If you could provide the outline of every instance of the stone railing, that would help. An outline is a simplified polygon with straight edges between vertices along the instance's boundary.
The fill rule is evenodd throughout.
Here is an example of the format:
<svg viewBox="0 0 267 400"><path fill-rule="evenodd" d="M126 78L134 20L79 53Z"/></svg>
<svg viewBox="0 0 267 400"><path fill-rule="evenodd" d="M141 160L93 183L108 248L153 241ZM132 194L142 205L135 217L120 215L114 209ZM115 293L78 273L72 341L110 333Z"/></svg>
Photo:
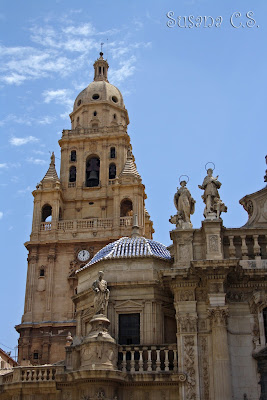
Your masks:
<svg viewBox="0 0 267 400"><path fill-rule="evenodd" d="M40 231L50 231L52 227L52 223L50 222L42 222L40 225Z"/></svg>
<svg viewBox="0 0 267 400"><path fill-rule="evenodd" d="M159 346L138 346L134 345L128 346L119 346L118 363L118 369L124 372L134 373L141 372L169 372L167 371L177 372L178 368L177 347L174 343L173 345Z"/></svg>
<svg viewBox="0 0 267 400"><path fill-rule="evenodd" d="M131 216L127 216L125 217L120 217L120 227L128 227L133 225L133 217Z"/></svg>
<svg viewBox="0 0 267 400"><path fill-rule="evenodd" d="M60 366L54 367L56 366L42 366L20 367L16 367L12 372L2 376L2 384L8 384L20 382L48 382L55 381L57 373L61 373L64 371L64 367Z"/></svg>
<svg viewBox="0 0 267 400"><path fill-rule="evenodd" d="M71 220L67 220L57 221L56 223L48 222L42 222L39 229L41 232L46 231L52 231L50 230L55 229L58 231L62 231L85 230L98 228L111 228L113 225L113 221L112 219L104 218L89 218L91 219Z"/></svg>
<svg viewBox="0 0 267 400"><path fill-rule="evenodd" d="M223 236L224 258L239 258L245 260L259 260L267 258L267 252L266 248L267 244L267 234L266 229L262 229L253 230L243 229L228 229L223 232Z"/></svg>
<svg viewBox="0 0 267 400"><path fill-rule="evenodd" d="M62 134L62 138L69 137L69 136L86 135L110 134L121 132L125 133L127 127L122 125L121 125L116 126L99 127L93 128L84 128L80 127L75 129L69 130L63 130Z"/></svg>

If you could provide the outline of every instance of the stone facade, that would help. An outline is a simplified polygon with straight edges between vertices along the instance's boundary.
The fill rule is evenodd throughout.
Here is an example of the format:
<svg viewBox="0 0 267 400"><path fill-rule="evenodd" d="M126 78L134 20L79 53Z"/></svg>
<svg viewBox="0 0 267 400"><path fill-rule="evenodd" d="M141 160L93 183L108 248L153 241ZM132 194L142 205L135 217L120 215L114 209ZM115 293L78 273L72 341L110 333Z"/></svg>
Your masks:
<svg viewBox="0 0 267 400"><path fill-rule="evenodd" d="M95 81L76 98L72 115L72 131L64 131L60 143L62 150L61 179L56 176L53 155L48 172L34 193L35 204L31 240L26 245L29 250L29 267L26 292L25 311L22 322L17 328L21 335L19 345L21 366L0 378L0 400L56 399L71 400L105 399L110 400L231 400L262 400L266 398L267 382L266 342L267 338L267 222L267 187L240 200L248 213L248 223L242 228L224 228L220 213L228 211L218 195L219 182L215 193L207 201L210 192L206 191L204 219L200 229L193 229L189 218L194 209L183 207L176 201L177 211L176 228L170 232L172 245L168 248L152 240L152 224L144 208L145 192L131 152L127 132L122 130L128 116L118 89L107 86L107 64L101 55L95 64ZM91 153L101 159L100 185L91 187L82 185L88 167L87 158ZM109 291L103 307L94 307L99 271L103 271ZM116 148L118 176L110 180L108 174L109 153L111 146ZM53 208L51 223L40 219L47 203ZM77 182L68 182L68 172L73 163L77 162ZM95 108L93 96L99 94L97 108L98 127L89 125L97 123L89 115ZM114 126L109 119L118 107L122 125ZM132 207L124 217L120 213L130 202L123 203L124 199L132 201ZM77 161L69 161L71 150L76 148ZM207 181L216 180L210 171ZM43 357L34 359L34 350ZM92 179L98 179L95 169ZM206 189L205 179L201 188ZM102 120L106 128L100 127ZM90 201L94 209L90 212ZM180 212L182 219L177 223Z"/></svg>

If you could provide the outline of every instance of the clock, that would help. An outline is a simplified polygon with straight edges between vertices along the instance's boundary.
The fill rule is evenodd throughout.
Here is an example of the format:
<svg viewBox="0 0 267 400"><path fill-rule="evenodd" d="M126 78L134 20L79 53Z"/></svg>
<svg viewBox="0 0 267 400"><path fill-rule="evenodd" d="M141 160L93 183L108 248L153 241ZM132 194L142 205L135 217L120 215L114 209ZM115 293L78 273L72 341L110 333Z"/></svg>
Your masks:
<svg viewBox="0 0 267 400"><path fill-rule="evenodd" d="M77 257L79 261L85 261L89 260L90 256L90 254L88 250L80 250L78 253Z"/></svg>

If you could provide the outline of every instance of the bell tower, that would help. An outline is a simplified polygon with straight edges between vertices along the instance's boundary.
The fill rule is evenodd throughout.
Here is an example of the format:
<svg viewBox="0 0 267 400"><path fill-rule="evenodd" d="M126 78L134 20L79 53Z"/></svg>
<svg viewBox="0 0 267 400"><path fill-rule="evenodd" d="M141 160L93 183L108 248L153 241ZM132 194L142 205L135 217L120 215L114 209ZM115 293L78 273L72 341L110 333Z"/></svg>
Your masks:
<svg viewBox="0 0 267 400"><path fill-rule="evenodd" d="M140 228L140 234L152 239L153 225L149 215L145 208L145 188L137 170L127 129L129 119L120 90L108 82L108 64L101 54L94 64L94 81L78 95L74 103L73 111L70 115L71 123L71 130L63 130L59 143L61 150L60 179L55 168L55 157L52 153L49 170L33 192L34 204L32 230L29 241L25 243L28 253L28 266L24 313L21 322L16 328L20 335L18 360L22 364L37 364L54 363L63 359L66 341L69 331L74 337L76 326L76 311L71 299L76 291L77 282L75 271L90 261L95 253L107 244L121 237L131 235L134 214L138 214L138 224Z"/></svg>

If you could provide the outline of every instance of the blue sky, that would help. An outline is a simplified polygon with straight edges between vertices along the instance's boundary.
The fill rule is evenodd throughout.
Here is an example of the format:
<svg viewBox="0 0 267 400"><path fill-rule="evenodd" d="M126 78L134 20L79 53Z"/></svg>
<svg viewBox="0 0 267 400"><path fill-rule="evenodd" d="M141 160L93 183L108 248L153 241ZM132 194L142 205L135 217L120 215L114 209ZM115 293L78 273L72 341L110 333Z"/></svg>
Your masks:
<svg viewBox="0 0 267 400"><path fill-rule="evenodd" d="M267 29L267 1L200 0L162 1L88 0L2 1L0 11L0 121L1 139L0 184L1 189L0 218L2 253L0 304L1 316L0 347L7 351L16 346L18 336L13 328L20 320L23 311L27 264L27 254L23 244L30 236L33 199L31 193L48 168L50 152L55 151L58 172L61 158L58 143L62 129L70 129L69 114L77 94L93 80L93 62L98 57L100 43L104 41L104 54L109 60L109 81L121 89L130 119L129 132L138 169L145 185L148 197L146 205L153 221L155 230L154 239L170 245L169 232L173 227L167 220L175 212L173 198L181 173L190 176L188 186L197 203L192 222L196 228L200 227L204 208L199 187L205 175L205 163L213 161L222 184L221 197L228 207L228 214L223 214L224 226L229 227L241 227L247 220L246 213L239 204L239 198L264 187L267 115L266 111L267 61L266 49ZM186 16L187 26L190 14L195 27L179 28L176 18ZM215 20L212 27L204 27L204 16L211 16ZM165 14L171 12L172 21ZM178 23L184 26L184 18ZM205 24L211 25L211 18Z"/></svg>

